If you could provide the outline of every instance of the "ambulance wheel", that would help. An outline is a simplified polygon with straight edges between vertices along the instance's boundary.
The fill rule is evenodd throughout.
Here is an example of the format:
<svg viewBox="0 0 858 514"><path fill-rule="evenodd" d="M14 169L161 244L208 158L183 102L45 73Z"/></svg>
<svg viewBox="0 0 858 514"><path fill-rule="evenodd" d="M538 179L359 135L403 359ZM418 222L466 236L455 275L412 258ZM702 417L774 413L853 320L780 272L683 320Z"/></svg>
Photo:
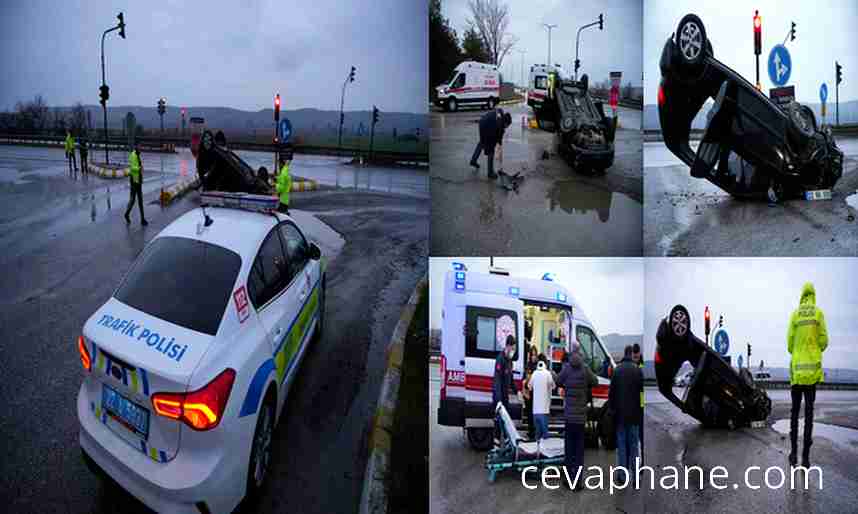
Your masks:
<svg viewBox="0 0 858 514"><path fill-rule="evenodd" d="M492 448L493 444L493 428L468 428L466 431L468 441L472 448L478 451L486 451Z"/></svg>
<svg viewBox="0 0 858 514"><path fill-rule="evenodd" d="M265 484L271 464L274 423L275 410L273 394L269 392L261 405L252 442L252 447L248 470L247 483L247 496L252 499L258 497L261 490Z"/></svg>
<svg viewBox="0 0 858 514"><path fill-rule="evenodd" d="M458 110L458 104L455 98L449 98L447 102L447 110L451 112L454 112Z"/></svg>

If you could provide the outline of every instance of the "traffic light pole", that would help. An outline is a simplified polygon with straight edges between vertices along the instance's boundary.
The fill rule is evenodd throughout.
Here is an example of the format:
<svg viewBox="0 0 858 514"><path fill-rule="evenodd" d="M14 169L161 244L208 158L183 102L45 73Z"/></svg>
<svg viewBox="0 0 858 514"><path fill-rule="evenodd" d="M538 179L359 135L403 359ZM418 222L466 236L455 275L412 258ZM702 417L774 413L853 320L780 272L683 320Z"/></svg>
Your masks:
<svg viewBox="0 0 858 514"><path fill-rule="evenodd" d="M587 28L600 24L600 21L596 21L591 23L583 26L578 29L576 37L576 48L574 68L574 80L577 81L578 79L577 73L580 65L579 58L579 51L580 35L581 31Z"/></svg>
<svg viewBox="0 0 858 514"><path fill-rule="evenodd" d="M836 99L835 103L836 113L836 126L839 127L839 83L836 79L835 89Z"/></svg>
<svg viewBox="0 0 858 514"><path fill-rule="evenodd" d="M341 150L342 131L343 127L344 117L343 111L344 105L344 97L345 89L349 79L347 78L344 82L342 89L341 98L340 118L339 122L338 139L338 150Z"/></svg>
<svg viewBox="0 0 858 514"><path fill-rule="evenodd" d="M119 29L119 26L116 26L103 32L101 43L101 57L102 79L102 87L106 86L104 47L105 38L108 33ZM107 99L102 102L103 107L104 129L105 158L108 165L109 163L108 139L107 120L107 112L106 107Z"/></svg>

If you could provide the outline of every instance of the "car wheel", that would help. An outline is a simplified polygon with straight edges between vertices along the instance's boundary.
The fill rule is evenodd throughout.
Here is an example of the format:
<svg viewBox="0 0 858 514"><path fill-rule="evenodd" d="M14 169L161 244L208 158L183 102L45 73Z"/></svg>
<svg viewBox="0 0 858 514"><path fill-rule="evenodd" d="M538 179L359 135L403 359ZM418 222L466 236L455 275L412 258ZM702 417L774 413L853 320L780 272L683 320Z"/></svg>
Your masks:
<svg viewBox="0 0 858 514"><path fill-rule="evenodd" d="M458 110L458 106L457 102L455 98L450 98L447 102L447 107L448 111L454 112Z"/></svg>
<svg viewBox="0 0 858 514"><path fill-rule="evenodd" d="M672 334L675 338L680 339L686 338L690 330L690 317L686 308L682 305L675 305L670 313L668 322Z"/></svg>
<svg viewBox="0 0 858 514"><path fill-rule="evenodd" d="M466 431L468 441L472 448L479 451L488 451L493 445L493 429L489 428L468 428Z"/></svg>
<svg viewBox="0 0 858 514"><path fill-rule="evenodd" d="M676 45L682 64L688 68L694 69L699 67L702 64L707 46L707 39L705 29L703 24L699 17L693 14L688 14L681 19L678 25L675 35Z"/></svg>
<svg viewBox="0 0 858 514"><path fill-rule="evenodd" d="M267 395L260 409L253 438L251 441L252 447L248 470L247 485L248 497L253 498L257 496L265 483L271 463L274 422L274 402L271 395Z"/></svg>

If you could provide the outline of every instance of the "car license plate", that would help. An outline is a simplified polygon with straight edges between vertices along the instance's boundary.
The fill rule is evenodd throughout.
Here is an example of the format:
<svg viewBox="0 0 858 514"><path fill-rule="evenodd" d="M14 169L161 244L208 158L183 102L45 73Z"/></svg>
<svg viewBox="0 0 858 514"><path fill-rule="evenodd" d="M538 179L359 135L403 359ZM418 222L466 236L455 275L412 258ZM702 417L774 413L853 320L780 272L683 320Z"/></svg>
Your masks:
<svg viewBox="0 0 858 514"><path fill-rule="evenodd" d="M128 429L144 439L148 439L149 417L149 411L125 397L110 386L103 384L102 406L110 416Z"/></svg>

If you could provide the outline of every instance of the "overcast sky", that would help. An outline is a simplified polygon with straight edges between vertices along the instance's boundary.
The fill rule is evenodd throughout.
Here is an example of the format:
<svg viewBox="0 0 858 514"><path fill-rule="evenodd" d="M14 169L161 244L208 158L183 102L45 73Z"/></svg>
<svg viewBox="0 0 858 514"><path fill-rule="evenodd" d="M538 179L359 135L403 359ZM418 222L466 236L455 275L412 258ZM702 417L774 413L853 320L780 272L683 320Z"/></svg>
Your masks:
<svg viewBox="0 0 858 514"><path fill-rule="evenodd" d="M581 63L580 73L587 73L593 82L607 80L610 71L623 71L623 85L630 81L636 86L641 86L642 32L642 0L505 0L510 9L511 18L509 31L520 39L516 48L525 51L524 60L526 70L531 64L548 62L548 31L542 23L559 25L551 31L552 60L571 72L575 54L576 35L579 27L597 20L599 14L604 13L605 24L603 32L597 26L582 30L579 51ZM468 0L442 0L442 11L461 38L468 26L467 20L471 18ZM522 55L513 49L501 66L506 80L520 82Z"/></svg>
<svg viewBox="0 0 858 514"><path fill-rule="evenodd" d="M357 80L347 87L345 109L370 109L374 103L383 111L427 112L426 97L428 74L428 0L376 0L370 1L306 0L279 1L269 0L188 2L178 0L126 1L85 1L5 0L0 3L0 40L4 71L0 91L0 109L11 109L17 101L42 93L50 105L70 105L77 101L97 105L100 82L100 42L102 32L116 23L116 13L124 10L127 40L122 40L115 31L106 37L107 84L111 87L110 105L153 105L164 95L172 106L225 106L248 110L271 108L275 91L281 94L284 109L309 107L339 109L341 87L351 65L357 66Z"/></svg>
<svg viewBox="0 0 858 514"><path fill-rule="evenodd" d="M506 268L515 276L539 279L547 272L554 272L557 282L565 286L594 325L599 334L617 333L630 335L641 334L643 329L643 287L644 267L642 258L494 258L495 266ZM464 262L470 272L488 273L489 258L451 258L431 257L430 262L430 328L441 328L441 312L443 303L445 272L452 270L452 262Z"/></svg>
<svg viewBox="0 0 858 514"><path fill-rule="evenodd" d="M678 2L674 0L646 0L644 8L644 48L645 104L655 104L660 76L659 61L665 41L675 31L680 20L685 14L694 13L701 17L716 58L754 84L756 71L756 57L753 52L753 16L756 9L760 11L762 23L762 52L760 56L760 81L766 94L773 85L768 78L767 58L773 46L784 42L792 21L796 22L796 40L786 44L793 64L789 85L795 85L797 102L818 103L821 82L826 82L829 89L829 105L834 103L835 59L843 65L844 80L840 88L840 100L855 100L858 95L858 82L850 77L858 77L858 56L856 28L858 24L858 3L854 0L826 0L799 2L794 1L756 0L752 2L741 0L720 0L716 2Z"/></svg>
<svg viewBox="0 0 858 514"><path fill-rule="evenodd" d="M723 313L734 362L739 353L744 353L747 341L752 345L751 363L756 366L762 358L768 366L788 367L789 363L786 340L788 322L793 311L798 305L803 284L809 280L815 286L817 304L824 312L829 334L829 346L823 357L823 366L858 369L858 267L854 258L729 258L707 259L685 258L647 258L646 263L646 304L644 345L654 349L655 336L659 323L676 303L688 307L692 320L692 330L699 338L704 339L704 307L709 304L712 315L713 332L719 316Z"/></svg>

